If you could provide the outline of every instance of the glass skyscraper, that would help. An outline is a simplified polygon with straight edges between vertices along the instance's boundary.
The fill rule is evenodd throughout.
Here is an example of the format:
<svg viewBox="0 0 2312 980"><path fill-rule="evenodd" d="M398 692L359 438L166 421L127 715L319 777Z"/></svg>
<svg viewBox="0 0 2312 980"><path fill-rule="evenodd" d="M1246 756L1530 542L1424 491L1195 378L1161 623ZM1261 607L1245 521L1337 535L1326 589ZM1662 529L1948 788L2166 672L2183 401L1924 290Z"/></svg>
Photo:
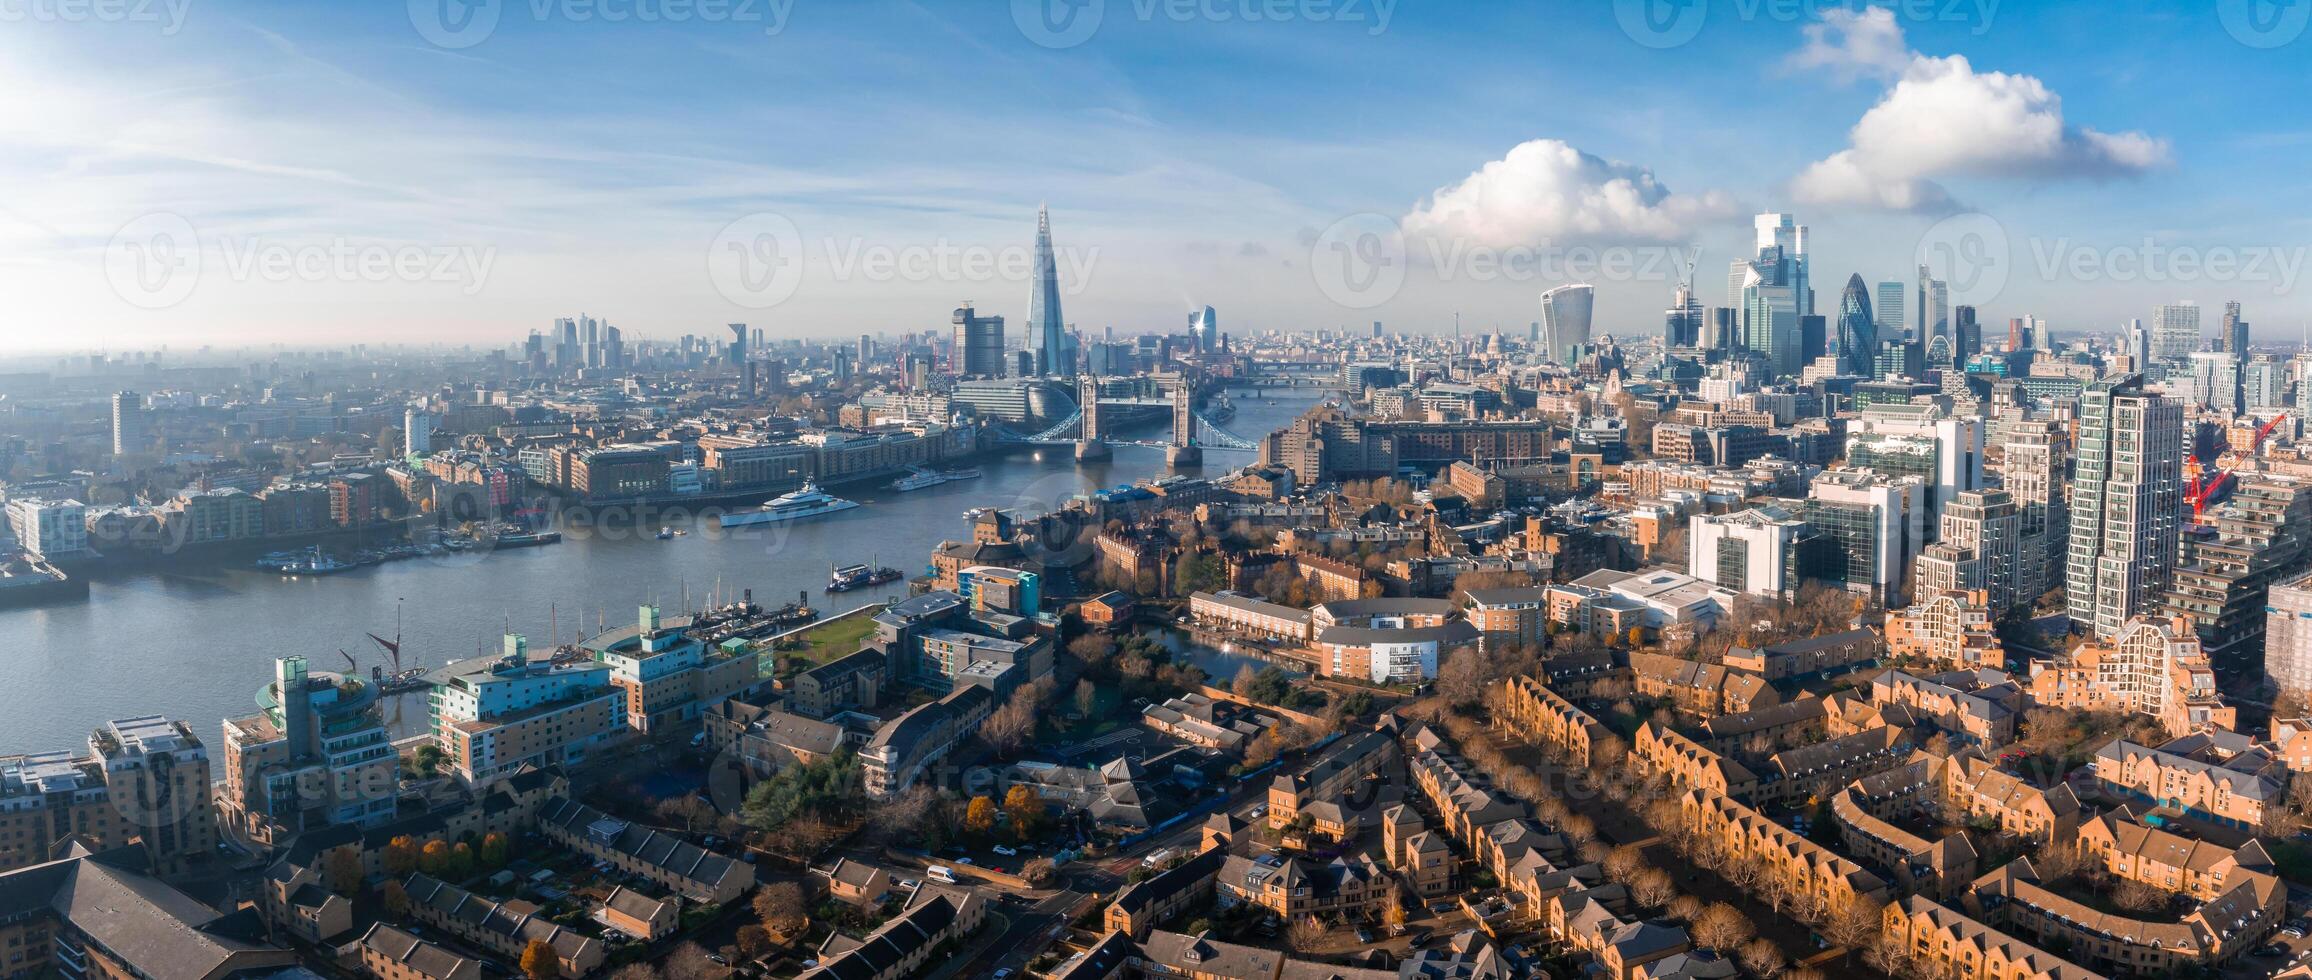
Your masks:
<svg viewBox="0 0 2312 980"><path fill-rule="evenodd" d="M1859 274L1851 275L1842 293L1836 331L1842 373L1863 377L1875 377L1874 364L1878 349L1878 325L1873 316L1871 300Z"/></svg>
<svg viewBox="0 0 2312 980"><path fill-rule="evenodd" d="M1036 373L1046 376L1066 376L1072 374L1072 365L1066 358L1067 344L1061 310L1059 286L1047 208L1039 206L1034 259L1035 267L1027 339L1029 349L1034 352Z"/></svg>

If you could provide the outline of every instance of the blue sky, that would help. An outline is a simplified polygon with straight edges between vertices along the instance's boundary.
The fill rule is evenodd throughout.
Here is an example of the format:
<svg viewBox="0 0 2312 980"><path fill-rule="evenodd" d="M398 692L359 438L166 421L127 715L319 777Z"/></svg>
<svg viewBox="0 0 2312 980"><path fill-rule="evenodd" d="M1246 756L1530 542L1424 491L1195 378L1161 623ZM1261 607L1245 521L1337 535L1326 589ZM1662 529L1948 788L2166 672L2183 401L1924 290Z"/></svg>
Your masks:
<svg viewBox="0 0 2312 980"><path fill-rule="evenodd" d="M1905 279L1924 249L1966 266L1943 272L1992 324L2029 312L2068 330L2102 329L2164 301L2242 299L2261 340L2294 338L2312 314L2300 282L2312 129L2297 94L2312 73L2312 36L2258 48L2227 28L2218 5L1925 3L1888 8L1708 0L1691 40L1649 47L1621 28L1615 3L1272 3L1094 0L1099 28L1078 44L1040 46L1009 3L641 2L658 20L605 19L636 1L505 0L486 33L444 29L437 0L343 4L157 0L114 17L32 17L0 31L0 181L0 288L16 299L0 348L378 340L508 342L558 316L588 311L641 336L672 336L742 319L786 337L943 328L957 300L1023 319L1029 293L1022 266L1040 201L1052 207L1072 320L1086 330L1178 329L1191 306L1216 305L1228 330L1390 323L1405 330L1523 328L1541 291L1577 276L1598 284L1599 331L1652 333L1687 255L1703 302L1723 302L1726 263L1747 248L1751 211L1788 210L1809 226L1819 305L1832 306L1847 274ZM1342 289L1341 261L1390 264L1378 288ZM2237 261L2226 273L2176 261L2175 249ZM1376 238L1343 253L1342 229Z"/></svg>

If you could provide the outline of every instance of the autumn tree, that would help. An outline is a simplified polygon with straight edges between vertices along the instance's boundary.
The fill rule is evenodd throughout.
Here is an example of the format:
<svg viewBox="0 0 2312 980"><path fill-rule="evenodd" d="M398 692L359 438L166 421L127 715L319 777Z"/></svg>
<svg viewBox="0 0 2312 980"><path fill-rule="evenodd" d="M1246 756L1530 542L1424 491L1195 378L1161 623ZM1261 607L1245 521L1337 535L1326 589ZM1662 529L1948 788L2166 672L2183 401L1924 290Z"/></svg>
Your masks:
<svg viewBox="0 0 2312 980"><path fill-rule="evenodd" d="M392 837L383 853L383 864L390 875L397 877L405 876L418 867L420 854L420 849L411 837L404 835Z"/></svg>
<svg viewBox="0 0 2312 980"><path fill-rule="evenodd" d="M411 900L404 886L398 881L389 880L380 888L380 897L381 903L389 919L399 921L406 917L411 907Z"/></svg>
<svg viewBox="0 0 2312 980"><path fill-rule="evenodd" d="M343 897L352 898L357 894L364 875L360 855L352 848L338 848L330 851L326 860L326 872L331 891Z"/></svg>
<svg viewBox="0 0 2312 980"><path fill-rule="evenodd" d="M995 802L987 796L974 796L966 809L964 825L967 830L976 834L985 834L994 827L997 808Z"/></svg>
<svg viewBox="0 0 2312 980"><path fill-rule="evenodd" d="M540 939L532 939L521 954L519 966L527 980L559 980L562 974L559 958L551 945Z"/></svg>
<svg viewBox="0 0 2312 980"><path fill-rule="evenodd" d="M1035 790L1024 784L1015 784L1007 789L1003 805L1004 812L1009 815L1014 833L1022 840L1028 839L1045 814L1044 803Z"/></svg>
<svg viewBox="0 0 2312 980"><path fill-rule="evenodd" d="M483 867L494 870L501 869L509 862L509 841L504 833L492 832L483 836L477 857Z"/></svg>
<svg viewBox="0 0 2312 980"><path fill-rule="evenodd" d="M808 901L800 884L790 881L771 883L759 890L753 901L753 909L764 928L781 936L799 935L808 924Z"/></svg>
<svg viewBox="0 0 2312 980"><path fill-rule="evenodd" d="M462 881L472 876L476 866L476 856L474 850L468 843L460 842L452 847L444 869L450 879Z"/></svg>
<svg viewBox="0 0 2312 980"><path fill-rule="evenodd" d="M434 840L426 843L420 853L418 863L421 870L429 876L441 877L447 874L451 852L449 845L442 840Z"/></svg>
<svg viewBox="0 0 2312 980"><path fill-rule="evenodd" d="M1050 858L1038 857L1025 862L1020 871L1020 877L1031 886L1041 887L1049 883L1056 876L1056 866Z"/></svg>
<svg viewBox="0 0 2312 980"><path fill-rule="evenodd" d="M751 961L759 958L770 951L773 945L771 937L767 930L761 926L749 924L738 927L734 934L734 944L741 957Z"/></svg>

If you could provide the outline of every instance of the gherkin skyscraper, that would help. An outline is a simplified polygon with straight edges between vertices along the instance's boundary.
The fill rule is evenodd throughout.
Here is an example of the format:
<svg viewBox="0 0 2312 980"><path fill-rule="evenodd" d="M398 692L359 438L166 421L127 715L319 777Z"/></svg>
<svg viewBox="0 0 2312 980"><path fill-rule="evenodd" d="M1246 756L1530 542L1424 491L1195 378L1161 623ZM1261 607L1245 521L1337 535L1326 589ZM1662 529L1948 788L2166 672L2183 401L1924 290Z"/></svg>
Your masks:
<svg viewBox="0 0 2312 980"><path fill-rule="evenodd" d="M1851 275L1841 298L1837 330L1837 339L1842 373L1863 377L1874 377L1874 364L1878 345L1870 295L1862 279L1857 275Z"/></svg>

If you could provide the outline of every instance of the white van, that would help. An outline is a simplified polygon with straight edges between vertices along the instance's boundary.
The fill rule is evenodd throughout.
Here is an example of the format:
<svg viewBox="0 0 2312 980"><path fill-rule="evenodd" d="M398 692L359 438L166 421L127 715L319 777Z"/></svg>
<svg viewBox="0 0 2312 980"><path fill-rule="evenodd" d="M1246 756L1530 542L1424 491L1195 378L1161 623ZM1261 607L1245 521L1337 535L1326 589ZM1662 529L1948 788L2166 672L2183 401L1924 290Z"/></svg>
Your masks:
<svg viewBox="0 0 2312 980"><path fill-rule="evenodd" d="M950 884L957 883L951 868L944 866L929 866L927 870L927 875L934 880Z"/></svg>
<svg viewBox="0 0 2312 980"><path fill-rule="evenodd" d="M1143 860L1143 867L1151 869L1157 869L1166 865L1174 855L1174 850L1166 848L1146 856Z"/></svg>

